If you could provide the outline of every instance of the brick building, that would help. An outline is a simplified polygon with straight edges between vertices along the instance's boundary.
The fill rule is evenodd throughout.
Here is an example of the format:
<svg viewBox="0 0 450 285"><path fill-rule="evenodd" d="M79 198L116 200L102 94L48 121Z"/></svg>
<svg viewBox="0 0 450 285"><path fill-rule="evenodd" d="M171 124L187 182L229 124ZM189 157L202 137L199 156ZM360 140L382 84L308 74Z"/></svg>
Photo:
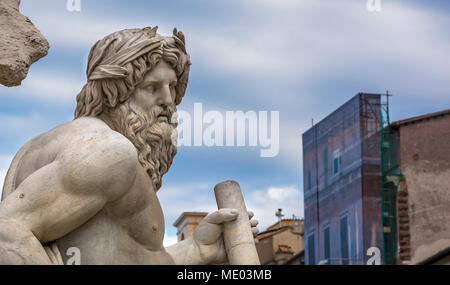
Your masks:
<svg viewBox="0 0 450 285"><path fill-rule="evenodd" d="M398 245L398 255L396 259L399 264L408 264L433 263L436 258L441 257L440 264L449 264L450 238L450 109L440 112L432 113L395 122L390 125L390 130L394 139L389 142L396 141L395 148L390 151L388 160L396 161L397 171L401 173L396 194L397 240L393 242ZM393 147L389 145L385 147Z"/></svg>
<svg viewBox="0 0 450 285"><path fill-rule="evenodd" d="M380 215L381 211L380 136L381 131L380 121L381 99L379 94L359 93L339 108L308 130L302 135L303 147L303 178L305 218L305 256L306 264L365 264L368 258L366 252L371 247L383 248L382 228Z"/></svg>

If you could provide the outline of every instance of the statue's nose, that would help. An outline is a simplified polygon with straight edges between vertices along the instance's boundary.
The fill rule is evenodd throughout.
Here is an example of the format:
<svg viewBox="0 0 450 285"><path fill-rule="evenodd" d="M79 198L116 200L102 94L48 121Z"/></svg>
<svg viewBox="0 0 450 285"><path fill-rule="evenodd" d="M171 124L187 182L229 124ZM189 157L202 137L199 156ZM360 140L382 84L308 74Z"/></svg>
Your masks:
<svg viewBox="0 0 450 285"><path fill-rule="evenodd" d="M161 90L159 96L159 104L162 105L167 106L171 104L172 102L172 98L169 85L165 85L161 87Z"/></svg>

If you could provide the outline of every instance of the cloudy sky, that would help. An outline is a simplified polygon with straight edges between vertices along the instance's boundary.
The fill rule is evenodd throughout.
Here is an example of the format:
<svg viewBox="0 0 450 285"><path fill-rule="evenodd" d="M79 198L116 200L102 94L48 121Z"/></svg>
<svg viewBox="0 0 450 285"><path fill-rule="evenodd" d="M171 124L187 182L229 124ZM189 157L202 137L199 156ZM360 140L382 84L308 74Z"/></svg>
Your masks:
<svg viewBox="0 0 450 285"><path fill-rule="evenodd" d="M165 177L159 195L166 219L166 244L174 243L176 231L172 224L183 211L213 211L216 207L213 190L214 185L226 179L234 179L240 183L248 208L253 210L260 221L262 230L277 220L274 214L277 208L282 208L286 216L303 216L303 185L301 165L301 134L309 128L312 118L317 122L359 92L383 93L387 90L395 95L391 100L391 118L395 120L450 108L450 5L444 1L381 0L381 12L369 12L365 0L330 1L322 0L238 0L216 1L200 0L180 1L93 1L81 0L81 12L68 12L65 0L32 1L22 0L21 11L30 18L48 40L51 46L48 56L32 65L28 77L20 87L8 88L0 86L0 183L2 182L13 156L25 142L37 135L73 118L75 97L85 82L86 61L91 46L98 40L112 32L123 29L158 25L160 34L170 35L174 25L184 32L192 63L188 90L179 108L190 112L196 102L202 103L204 111L280 111L280 150L278 156L261 159L258 147L180 147L171 169Z"/></svg>

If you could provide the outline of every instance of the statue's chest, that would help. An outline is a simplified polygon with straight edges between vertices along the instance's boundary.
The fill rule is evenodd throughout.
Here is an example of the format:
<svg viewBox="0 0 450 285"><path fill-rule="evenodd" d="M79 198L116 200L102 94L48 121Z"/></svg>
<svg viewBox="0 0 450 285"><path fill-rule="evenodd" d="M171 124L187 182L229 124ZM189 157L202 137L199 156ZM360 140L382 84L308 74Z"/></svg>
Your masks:
<svg viewBox="0 0 450 285"><path fill-rule="evenodd" d="M164 236L164 219L161 206L148 176L144 171L139 171L134 184L130 189L123 197L108 205L106 211L110 219L113 219L114 223L124 229L133 240L151 250L158 250L162 247L162 243Z"/></svg>

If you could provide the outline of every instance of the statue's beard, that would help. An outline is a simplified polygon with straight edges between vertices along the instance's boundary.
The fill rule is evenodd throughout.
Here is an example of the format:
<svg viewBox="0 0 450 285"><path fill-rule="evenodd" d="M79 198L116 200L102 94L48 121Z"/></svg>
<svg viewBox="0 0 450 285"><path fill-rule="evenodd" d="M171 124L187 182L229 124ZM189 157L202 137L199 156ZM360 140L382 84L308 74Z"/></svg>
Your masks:
<svg viewBox="0 0 450 285"><path fill-rule="evenodd" d="M126 102L119 107L121 115L122 134L132 142L138 151L138 160L150 177L156 191L161 187L162 181L162 176L168 171L177 152L176 143L173 143L174 130L176 130L176 123L171 123L170 119L175 110L175 106L164 109L159 106L154 106L150 112L140 112L134 109ZM164 112L169 119L169 122L162 121L158 116Z"/></svg>

